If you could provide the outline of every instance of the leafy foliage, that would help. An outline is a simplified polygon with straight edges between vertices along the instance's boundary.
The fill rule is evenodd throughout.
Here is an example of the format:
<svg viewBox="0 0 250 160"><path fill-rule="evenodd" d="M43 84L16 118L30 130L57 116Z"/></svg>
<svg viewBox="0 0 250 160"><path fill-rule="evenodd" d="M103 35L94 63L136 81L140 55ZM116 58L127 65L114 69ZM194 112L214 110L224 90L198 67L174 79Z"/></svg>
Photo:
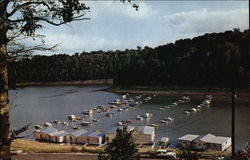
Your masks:
<svg viewBox="0 0 250 160"><path fill-rule="evenodd" d="M98 159L99 160L134 160L138 159L138 155L137 152L138 150L136 145L133 140L132 136L132 132L128 131L126 126L121 129L118 128L117 130L117 134L115 138L110 144L108 144L107 148L106 148L104 153L99 154Z"/></svg>
<svg viewBox="0 0 250 160"><path fill-rule="evenodd" d="M182 150L180 154L178 156L179 159L182 160L199 160L199 156L198 156L197 152L192 152L189 150Z"/></svg>
<svg viewBox="0 0 250 160"><path fill-rule="evenodd" d="M133 49L127 49L123 51L97 51L77 53L73 55L62 54L50 56L37 55L30 58L25 58L18 61L14 61L9 64L9 71L10 83L35 81L33 82L64 81L85 80L90 79L113 78L116 85L126 86L133 85L175 86L230 87L233 81L240 87L245 88L248 84L250 75L248 43L249 35L249 29L241 33L238 29L233 31L227 31L223 33L216 33L208 34L190 39L182 39L172 43L154 48L149 47Z"/></svg>

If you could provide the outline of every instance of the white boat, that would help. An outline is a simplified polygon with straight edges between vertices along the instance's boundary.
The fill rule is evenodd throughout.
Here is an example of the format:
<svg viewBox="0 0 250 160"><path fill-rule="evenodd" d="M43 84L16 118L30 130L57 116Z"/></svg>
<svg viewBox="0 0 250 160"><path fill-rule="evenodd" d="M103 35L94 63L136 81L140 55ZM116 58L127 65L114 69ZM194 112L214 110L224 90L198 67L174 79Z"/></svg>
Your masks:
<svg viewBox="0 0 250 160"><path fill-rule="evenodd" d="M81 123L82 126L91 126L92 125L91 122L83 121Z"/></svg>
<svg viewBox="0 0 250 160"><path fill-rule="evenodd" d="M136 119L139 120L143 120L143 117L141 116L137 116Z"/></svg>
<svg viewBox="0 0 250 160"><path fill-rule="evenodd" d="M111 105L110 107L111 109L115 109L117 107L115 105Z"/></svg>
<svg viewBox="0 0 250 160"><path fill-rule="evenodd" d="M123 126L123 124L124 123L120 122L115 123L119 126Z"/></svg>
<svg viewBox="0 0 250 160"><path fill-rule="evenodd" d="M195 108L190 109L193 111L191 112L197 112L197 109Z"/></svg>
<svg viewBox="0 0 250 160"><path fill-rule="evenodd" d="M164 120L160 120L160 123L168 123L168 121L167 121L163 119Z"/></svg>
<svg viewBox="0 0 250 160"><path fill-rule="evenodd" d="M92 119L93 122L99 122L101 120L96 119Z"/></svg>
<svg viewBox="0 0 250 160"><path fill-rule="evenodd" d="M155 127L159 127L159 124L151 123L153 124L148 124L148 126Z"/></svg>
<svg viewBox="0 0 250 160"><path fill-rule="evenodd" d="M199 105L197 105L197 108L203 108Z"/></svg>
<svg viewBox="0 0 250 160"><path fill-rule="evenodd" d="M48 122L45 122L44 125L46 127L52 127L52 124Z"/></svg>
<svg viewBox="0 0 250 160"><path fill-rule="evenodd" d="M58 120L54 120L53 123L58 124L62 123Z"/></svg>
<svg viewBox="0 0 250 160"><path fill-rule="evenodd" d="M120 108L116 111L120 112L124 112L124 110Z"/></svg>
<svg viewBox="0 0 250 160"><path fill-rule="evenodd" d="M126 95L122 95L122 99L126 99L127 96Z"/></svg>
<svg viewBox="0 0 250 160"><path fill-rule="evenodd" d="M190 114L190 112L189 111L185 111L185 114Z"/></svg>
<svg viewBox="0 0 250 160"><path fill-rule="evenodd" d="M169 121L174 121L174 119L170 117L166 117L165 119L164 117L164 120Z"/></svg>
<svg viewBox="0 0 250 160"><path fill-rule="evenodd" d="M63 122L63 126L64 125L68 126L68 122L64 121L66 122Z"/></svg>
<svg viewBox="0 0 250 160"><path fill-rule="evenodd" d="M160 110L165 110L165 108L161 107Z"/></svg>
<svg viewBox="0 0 250 160"><path fill-rule="evenodd" d="M153 115L150 113L146 113L142 116L145 118L149 118Z"/></svg>
<svg viewBox="0 0 250 160"><path fill-rule="evenodd" d="M76 126L71 127L75 130L81 129L79 128L81 127Z"/></svg>
<svg viewBox="0 0 250 160"><path fill-rule="evenodd" d="M71 115L67 117L69 118L68 119L73 121L77 120L77 117L75 115Z"/></svg>
<svg viewBox="0 0 250 160"><path fill-rule="evenodd" d="M34 128L39 130L43 128L41 125L35 125Z"/></svg>
<svg viewBox="0 0 250 160"><path fill-rule="evenodd" d="M82 113L85 115L92 115L93 114L93 110L91 109L85 109Z"/></svg>

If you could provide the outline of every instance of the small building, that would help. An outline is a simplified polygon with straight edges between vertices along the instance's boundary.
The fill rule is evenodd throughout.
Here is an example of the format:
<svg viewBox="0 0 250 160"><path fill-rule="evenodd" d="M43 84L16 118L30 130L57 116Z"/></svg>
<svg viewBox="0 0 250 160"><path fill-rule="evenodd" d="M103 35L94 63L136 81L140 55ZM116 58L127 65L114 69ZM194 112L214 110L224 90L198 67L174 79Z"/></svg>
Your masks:
<svg viewBox="0 0 250 160"><path fill-rule="evenodd" d="M66 135L65 136L65 142L70 143L84 143L84 139L78 136L80 136L85 134L89 131L83 130L85 129L80 129L80 130L73 132L69 133ZM78 137L78 141L77 139Z"/></svg>
<svg viewBox="0 0 250 160"><path fill-rule="evenodd" d="M155 139L155 129L154 127L146 126L140 126L142 127L137 127L133 130L133 134L132 134L135 139L135 143L142 144L153 144Z"/></svg>
<svg viewBox="0 0 250 160"><path fill-rule="evenodd" d="M231 145L231 138L229 137L222 137L218 136L212 139L207 142L207 148L208 150L223 151L230 147Z"/></svg>
<svg viewBox="0 0 250 160"><path fill-rule="evenodd" d="M119 126L117 127L116 127L112 129L105 133L105 140L107 143L111 143L112 141L116 136L117 132L116 133L117 129L122 129L123 127L124 126ZM129 131L133 131L134 129L134 127L132 126L127 126L127 130Z"/></svg>
<svg viewBox="0 0 250 160"><path fill-rule="evenodd" d="M192 144L191 146L193 140L197 138L198 137L200 136L198 135L196 135L188 134L183 136L179 138L178 139L178 143L179 147L188 149L192 148Z"/></svg>
<svg viewBox="0 0 250 160"><path fill-rule="evenodd" d="M51 134L50 133L51 138L51 142L60 143L66 142L65 141L65 137L68 133L66 131L62 130L61 131L55 132Z"/></svg>
<svg viewBox="0 0 250 160"><path fill-rule="evenodd" d="M35 131L34 136L35 134L35 138L36 140L45 141L51 141L51 134L59 131L55 128L51 127L48 128L46 128L42 130L39 130Z"/></svg>
<svg viewBox="0 0 250 160"><path fill-rule="evenodd" d="M193 140L192 145L193 149L200 150L207 150L207 142L209 142L217 136L210 134L205 134L207 135L202 135Z"/></svg>
<svg viewBox="0 0 250 160"><path fill-rule="evenodd" d="M93 132L87 135L86 136L86 143L90 144L99 145L103 143L105 139L105 135L104 132Z"/></svg>

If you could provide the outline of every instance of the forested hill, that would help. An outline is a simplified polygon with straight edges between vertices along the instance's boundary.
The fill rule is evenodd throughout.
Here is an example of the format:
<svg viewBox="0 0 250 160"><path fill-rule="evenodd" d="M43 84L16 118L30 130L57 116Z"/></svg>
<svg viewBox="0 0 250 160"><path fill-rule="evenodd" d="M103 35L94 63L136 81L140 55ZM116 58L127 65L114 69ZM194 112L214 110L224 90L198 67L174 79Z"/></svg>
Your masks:
<svg viewBox="0 0 250 160"><path fill-rule="evenodd" d="M245 87L249 84L248 77L250 76L249 45L249 29L241 33L238 29L233 31L227 31L223 33L212 33L190 39L182 39L172 43L154 48L147 47L121 51L101 51L76 53L73 55L61 54L49 56L37 55L31 58L27 58L17 61L10 62L8 68L10 84L21 82L32 82L71 81L93 79L114 78L115 84L124 86L135 85L170 86L201 86L226 87L231 86L232 81L236 82L238 86Z"/></svg>

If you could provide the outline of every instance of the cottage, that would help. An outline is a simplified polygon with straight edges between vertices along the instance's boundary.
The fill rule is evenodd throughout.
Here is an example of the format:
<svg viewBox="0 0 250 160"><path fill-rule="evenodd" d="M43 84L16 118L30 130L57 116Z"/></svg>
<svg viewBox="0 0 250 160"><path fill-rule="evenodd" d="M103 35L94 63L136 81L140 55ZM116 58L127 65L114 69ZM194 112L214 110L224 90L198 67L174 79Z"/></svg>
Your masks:
<svg viewBox="0 0 250 160"><path fill-rule="evenodd" d="M81 137L78 137L87 133L87 131L83 129L80 129L80 130L73 132L69 133L66 135L65 136L65 142L70 143L84 143L84 142Z"/></svg>
<svg viewBox="0 0 250 160"><path fill-rule="evenodd" d="M207 142L207 149L212 150L219 151L223 151L230 147L231 145L231 138L229 137L222 137L218 136L212 139Z"/></svg>
<svg viewBox="0 0 250 160"><path fill-rule="evenodd" d="M191 146L193 140L197 138L198 137L200 136L198 135L194 135L188 134L183 136L179 138L178 139L178 143L179 147L186 148L187 149L192 148L192 144Z"/></svg>
<svg viewBox="0 0 250 160"><path fill-rule="evenodd" d="M105 137L105 141L108 143L112 142L112 141L116 136L117 132L116 131L117 129L121 129L124 127L120 126L117 126L119 127L116 127L112 129L107 132L106 131ZM130 126L127 126L127 130L129 131L133 131L134 127Z"/></svg>
<svg viewBox="0 0 250 160"><path fill-rule="evenodd" d="M51 134L50 133L51 138L51 142L60 143L66 142L65 141L65 137L68 133L63 130L61 131L55 132Z"/></svg>
<svg viewBox="0 0 250 160"><path fill-rule="evenodd" d="M49 136L53 133L57 132L59 131L55 128L51 127L47 128L46 128L42 130L39 130L35 131L34 136L35 134L35 139L38 140L45 141L49 141L51 140L51 136Z"/></svg>
<svg viewBox="0 0 250 160"><path fill-rule="evenodd" d="M105 139L104 136L106 135L102 132L93 132L87 135L86 136L86 143L91 144L99 145L103 143Z"/></svg>
<svg viewBox="0 0 250 160"><path fill-rule="evenodd" d="M215 138L217 136L210 134L205 134L207 135L202 135L193 140L193 141L192 145L194 149L201 150L207 150L207 145L206 147L207 142L208 142Z"/></svg>
<svg viewBox="0 0 250 160"><path fill-rule="evenodd" d="M132 134L135 139L135 143L144 144L153 144L155 139L155 129L154 127L146 126L142 126L140 127L136 127L133 132L133 134Z"/></svg>

